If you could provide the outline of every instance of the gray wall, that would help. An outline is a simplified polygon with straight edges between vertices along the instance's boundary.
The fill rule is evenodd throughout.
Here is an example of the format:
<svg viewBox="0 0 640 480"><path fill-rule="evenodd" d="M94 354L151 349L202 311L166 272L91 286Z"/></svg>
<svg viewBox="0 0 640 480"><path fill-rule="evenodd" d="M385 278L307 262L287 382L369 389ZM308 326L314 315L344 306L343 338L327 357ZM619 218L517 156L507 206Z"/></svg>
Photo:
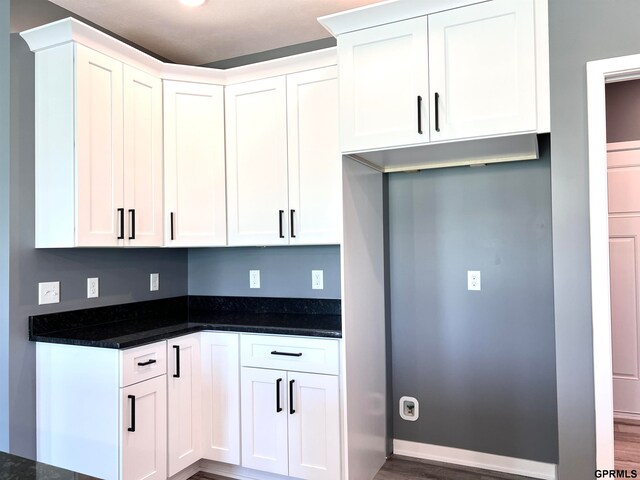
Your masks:
<svg viewBox="0 0 640 480"><path fill-rule="evenodd" d="M10 101L9 36L9 25L10 21L9 0L0 0L0 451L7 451L9 447L9 433L7 428L9 420L9 290L9 167L10 152L9 133L10 116L9 105Z"/></svg>
<svg viewBox="0 0 640 480"><path fill-rule="evenodd" d="M323 298L336 299L340 298L340 251L338 246L298 246L294 247L265 247L206 249L189 249L189 295L251 296L309 298ZM311 270L324 270L324 290L314 290L311 287ZM261 289L249 289L249 270L260 270L261 280Z"/></svg>
<svg viewBox="0 0 640 480"><path fill-rule="evenodd" d="M640 2L633 0L553 0L549 2L550 32L551 120L551 148L553 161L551 165L555 304L558 400L559 480L575 480L592 478L595 464L595 431L589 247L587 106L586 101L586 61L640 53L640 31L637 20L640 16Z"/></svg>
<svg viewBox="0 0 640 480"><path fill-rule="evenodd" d="M394 438L552 463L557 463L557 427L551 235L550 161L547 144L543 146L544 156L541 160L490 165L479 168L463 167L424 171L417 174L391 174L389 180L389 220L394 432ZM404 395L415 396L420 403L420 418L415 422L403 421L398 414L398 401ZM467 270L481 270L482 291L467 291Z"/></svg>
<svg viewBox="0 0 640 480"><path fill-rule="evenodd" d="M11 38L11 158L10 281L10 383L10 446L12 452L29 457L35 456L35 344L27 342L28 315L42 313L176 296L187 294L187 251L182 249L60 249L34 250L34 57L25 43L16 33ZM61 304L37 306L37 285L39 281L61 281ZM100 278L100 299L86 299L86 278L96 276ZM149 292L149 275L153 272L160 272L160 292Z"/></svg>
<svg viewBox="0 0 640 480"><path fill-rule="evenodd" d="M606 85L606 112L607 134L607 142L614 142L635 141L640 140L640 80L627 81L611 83Z"/></svg>

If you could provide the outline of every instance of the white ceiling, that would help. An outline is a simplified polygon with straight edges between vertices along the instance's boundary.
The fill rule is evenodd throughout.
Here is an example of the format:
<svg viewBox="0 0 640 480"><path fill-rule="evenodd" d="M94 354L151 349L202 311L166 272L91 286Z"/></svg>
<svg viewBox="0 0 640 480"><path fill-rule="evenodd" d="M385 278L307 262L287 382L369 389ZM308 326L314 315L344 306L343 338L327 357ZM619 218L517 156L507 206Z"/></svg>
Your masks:
<svg viewBox="0 0 640 480"><path fill-rule="evenodd" d="M380 0L208 0L203 6L195 8L185 6L174 0L48 0L110 31L177 63L198 65L325 38L330 35L317 21L317 17L375 3Z"/></svg>

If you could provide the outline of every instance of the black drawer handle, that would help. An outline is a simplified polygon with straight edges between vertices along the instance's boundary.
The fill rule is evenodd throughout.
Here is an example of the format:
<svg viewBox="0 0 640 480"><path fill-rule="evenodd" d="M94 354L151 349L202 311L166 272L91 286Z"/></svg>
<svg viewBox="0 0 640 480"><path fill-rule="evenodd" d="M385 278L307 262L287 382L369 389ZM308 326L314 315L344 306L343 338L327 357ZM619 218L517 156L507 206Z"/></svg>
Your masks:
<svg viewBox="0 0 640 480"><path fill-rule="evenodd" d="M283 409L281 405L280 390L280 386L283 379L279 377L276 381L276 412L278 413L282 411Z"/></svg>
<svg viewBox="0 0 640 480"><path fill-rule="evenodd" d="M171 212L170 215L170 240L174 241L174 212Z"/></svg>
<svg viewBox="0 0 640 480"><path fill-rule="evenodd" d="M440 133L439 116L439 102L440 94L436 92L434 96L435 98L435 107L434 105L435 111L435 130Z"/></svg>
<svg viewBox="0 0 640 480"><path fill-rule="evenodd" d="M291 380L289 383L289 391L290 409L289 413L291 414L295 414L296 412L294 408L294 384L295 380Z"/></svg>
<svg viewBox="0 0 640 480"><path fill-rule="evenodd" d="M279 238L284 238L283 229L283 218L284 210L279 210Z"/></svg>
<svg viewBox="0 0 640 480"><path fill-rule="evenodd" d="M176 373L172 375L175 378L180 378L180 346L178 345L174 345L173 347L175 351L176 359Z"/></svg>
<svg viewBox="0 0 640 480"><path fill-rule="evenodd" d="M300 353L297 353L281 352L275 350L270 353L273 355L290 356L295 357L300 357L304 354Z"/></svg>
<svg viewBox="0 0 640 480"><path fill-rule="evenodd" d="M130 227L130 233L131 233L129 237L130 240L136 238L136 224L135 209L129 209L130 219L131 224Z"/></svg>
<svg viewBox="0 0 640 480"><path fill-rule="evenodd" d="M423 134L422 125L422 96L418 96L417 99L417 104L418 124L418 132L421 136Z"/></svg>
<svg viewBox="0 0 640 480"><path fill-rule="evenodd" d="M125 209L123 208L118 208L117 210L119 217L120 228L120 232L118 236L117 235L117 239L124 239L124 219Z"/></svg>
<svg viewBox="0 0 640 480"><path fill-rule="evenodd" d="M293 209L291 209L290 214L290 225L291 233L290 231L291 238L296 238L296 236L294 233L294 220L295 210Z"/></svg>
<svg viewBox="0 0 640 480"><path fill-rule="evenodd" d="M128 429L129 432L135 432L136 430L136 408L135 410L136 402L136 397L133 395L128 395L128 399L132 400L131 401L131 425Z"/></svg>
<svg viewBox="0 0 640 480"><path fill-rule="evenodd" d="M138 366L147 366L156 363L156 360L154 359L149 359L148 361L144 362L138 362Z"/></svg>

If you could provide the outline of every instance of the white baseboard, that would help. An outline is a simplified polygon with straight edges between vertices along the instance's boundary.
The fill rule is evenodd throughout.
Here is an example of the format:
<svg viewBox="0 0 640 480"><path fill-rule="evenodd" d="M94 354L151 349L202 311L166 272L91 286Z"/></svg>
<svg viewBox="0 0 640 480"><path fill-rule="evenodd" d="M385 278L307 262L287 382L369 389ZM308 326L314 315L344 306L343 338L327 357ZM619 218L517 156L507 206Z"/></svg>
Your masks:
<svg viewBox="0 0 640 480"><path fill-rule="evenodd" d="M551 464L484 453L448 447L439 446L394 439L393 443L394 449L394 454L428 460L472 467L548 480L557 480L557 469L555 464Z"/></svg>
<svg viewBox="0 0 640 480"><path fill-rule="evenodd" d="M289 480L291 477L268 473L228 464L221 463L203 459L200 462L200 471L219 476L240 480Z"/></svg>
<svg viewBox="0 0 640 480"><path fill-rule="evenodd" d="M614 411L614 420L618 419L623 420L629 420L640 421L640 414L635 413L625 412Z"/></svg>

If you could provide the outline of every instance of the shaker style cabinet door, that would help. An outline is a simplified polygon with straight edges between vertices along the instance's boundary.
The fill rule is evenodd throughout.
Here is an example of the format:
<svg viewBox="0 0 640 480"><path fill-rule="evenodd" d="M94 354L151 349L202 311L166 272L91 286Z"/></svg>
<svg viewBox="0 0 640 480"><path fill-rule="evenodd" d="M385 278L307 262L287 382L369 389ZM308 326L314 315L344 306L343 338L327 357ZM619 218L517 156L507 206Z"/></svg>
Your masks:
<svg viewBox="0 0 640 480"><path fill-rule="evenodd" d="M283 371L243 367L241 372L242 408L242 466L245 467L288 476L287 418L288 414L287 395L287 372Z"/></svg>
<svg viewBox="0 0 640 480"><path fill-rule="evenodd" d="M167 426L166 393L166 376L162 375L121 389L121 479L132 480L165 480L167 476Z"/></svg>
<svg viewBox="0 0 640 480"><path fill-rule="evenodd" d="M168 369L167 373L168 421L168 475L172 476L196 462L202 457L201 450L202 431L201 412L202 403L200 341L200 333L189 335L168 340L167 347Z"/></svg>
<svg viewBox="0 0 640 480"><path fill-rule="evenodd" d="M341 461L339 386L338 377L334 376L304 373L288 372L288 388L290 393L288 426L289 434L289 476L310 480L332 480L340 478Z"/></svg>
<svg viewBox="0 0 640 480"><path fill-rule="evenodd" d="M239 359L239 335L235 333L202 332L201 343L203 390L202 426L203 432L203 457L210 460L239 465L240 461L240 382Z"/></svg>
<svg viewBox="0 0 640 480"><path fill-rule="evenodd" d="M124 245L124 236L123 133L123 63L82 45L76 44L76 105L77 207L76 246L113 246Z"/></svg>
<svg viewBox="0 0 640 480"><path fill-rule="evenodd" d="M495 0L465 7L446 11L429 16L429 81L431 92L431 140L435 141L519 132L531 132L536 130L536 86L534 12L533 0Z"/></svg>
<svg viewBox="0 0 640 480"><path fill-rule="evenodd" d="M289 194L289 243L293 245L312 244L337 244L341 242L342 210L341 153L340 155L338 124L338 90L337 67L333 66L287 75L288 138Z"/></svg>
<svg viewBox="0 0 640 480"><path fill-rule="evenodd" d="M338 39L338 53L340 65L340 142L342 152L350 152L377 149L428 142L429 138L428 111L428 77L427 22L426 17L411 19L340 35Z"/></svg>
<svg viewBox="0 0 640 480"><path fill-rule="evenodd" d="M165 245L178 247L191 246L220 246L226 244L225 150L224 141L224 97L223 86L173 81L164 81L164 137L165 159Z"/></svg>
<svg viewBox="0 0 640 480"><path fill-rule="evenodd" d="M286 77L275 77L228 86L225 90L227 165L228 235L229 245L288 245L287 139L286 96Z"/></svg>
<svg viewBox="0 0 640 480"><path fill-rule="evenodd" d="M162 97L162 83L159 78L131 67L124 65L124 197L126 234L125 245L139 247L161 246L163 242L162 216L163 208L163 147L162 124L163 120Z"/></svg>

